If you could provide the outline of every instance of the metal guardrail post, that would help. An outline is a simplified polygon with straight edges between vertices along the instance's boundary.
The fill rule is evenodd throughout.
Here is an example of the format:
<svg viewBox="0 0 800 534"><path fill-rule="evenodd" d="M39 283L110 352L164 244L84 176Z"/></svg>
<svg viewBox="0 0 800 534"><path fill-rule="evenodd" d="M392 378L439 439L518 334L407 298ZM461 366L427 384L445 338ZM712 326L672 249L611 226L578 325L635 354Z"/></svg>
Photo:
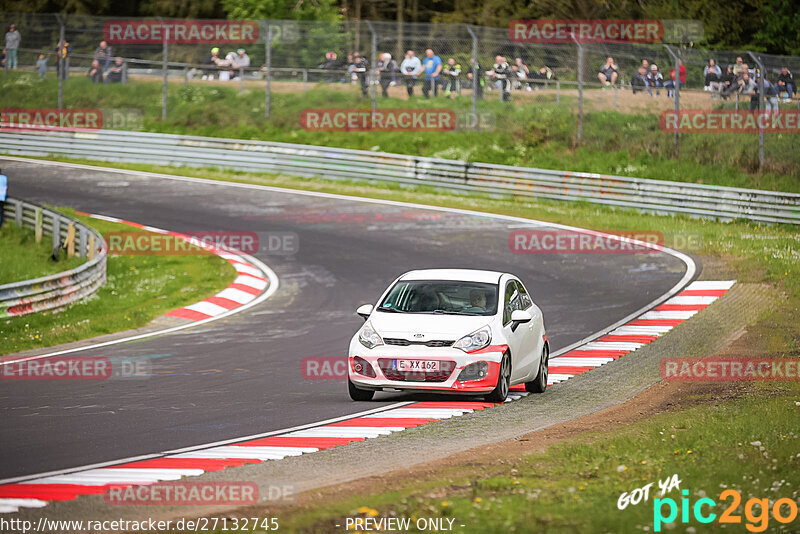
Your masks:
<svg viewBox="0 0 800 534"><path fill-rule="evenodd" d="M308 78L308 69L304 68L302 72L302 76L303 90L304 94L307 90Z"/></svg>
<svg viewBox="0 0 800 534"><path fill-rule="evenodd" d="M749 51L747 53L751 56L758 66L760 71L758 91L759 105L759 121L761 121L764 114L765 93L764 86L765 75L766 75L764 65L756 55ZM764 129L759 122L759 168L763 167L765 159L765 133Z"/></svg>
<svg viewBox="0 0 800 534"><path fill-rule="evenodd" d="M374 125L374 116L377 110L377 57L377 34L371 21L365 21L371 34L371 55L369 72L365 73L369 86L371 99L372 119Z"/></svg>
<svg viewBox="0 0 800 534"><path fill-rule="evenodd" d="M480 129L480 122L477 117L477 103L480 79L481 73L478 72L478 60L477 56L478 46L478 40L477 36L469 24L465 25L465 26L471 37L472 43L472 56L473 61L472 68L472 120L474 121L476 129Z"/></svg>
<svg viewBox="0 0 800 534"><path fill-rule="evenodd" d="M162 65L163 77L162 108L162 121L166 121L168 109L167 97L168 93L168 27L162 24L162 29L164 34L162 55L163 55ZM158 21L162 21L161 17L157 17Z"/></svg>
<svg viewBox="0 0 800 534"><path fill-rule="evenodd" d="M244 69L243 67L239 67L239 93L245 92L244 91Z"/></svg>
<svg viewBox="0 0 800 534"><path fill-rule="evenodd" d="M52 218L52 247L55 251L60 245L60 218L56 213Z"/></svg>
<svg viewBox="0 0 800 534"><path fill-rule="evenodd" d="M573 30L571 36L577 47L577 71L578 93L579 118L578 123L577 141L582 141L583 121L583 55L583 48L580 42L576 39Z"/></svg>
<svg viewBox="0 0 800 534"><path fill-rule="evenodd" d="M675 70L674 91L675 89L674 98L674 104L676 116L676 125L674 137L674 153L675 157L678 157L679 151L679 135L680 113L679 93L680 79L680 60L676 54L673 51L669 45L664 44L664 46L668 52L675 60Z"/></svg>
<svg viewBox="0 0 800 534"><path fill-rule="evenodd" d="M556 80L556 105L559 106L560 106L560 81Z"/></svg>

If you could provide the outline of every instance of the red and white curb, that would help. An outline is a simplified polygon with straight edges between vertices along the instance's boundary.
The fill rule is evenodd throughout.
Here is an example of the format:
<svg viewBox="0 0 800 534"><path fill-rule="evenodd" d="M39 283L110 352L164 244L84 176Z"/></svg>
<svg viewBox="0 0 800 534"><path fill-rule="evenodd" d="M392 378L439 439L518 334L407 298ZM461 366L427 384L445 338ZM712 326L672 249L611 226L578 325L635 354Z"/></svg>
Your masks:
<svg viewBox="0 0 800 534"><path fill-rule="evenodd" d="M205 249L223 258L234 267L238 274L237 278L224 290L202 301L168 312L166 316L175 317L192 321L199 321L215 317L250 303L263 293L269 285L268 274L263 271L260 266L251 261L244 255L212 246L194 237L113 217L76 211L77 214L101 220L122 224L146 231L174 237L185 240L192 245Z"/></svg>
<svg viewBox="0 0 800 534"><path fill-rule="evenodd" d="M735 281L694 281L676 295L638 317L598 338L551 359L549 363L548 385L559 383L624 356L655 340L679 324L691 317L723 295L734 285Z"/></svg>
<svg viewBox="0 0 800 534"><path fill-rule="evenodd" d="M466 401L425 401L396 405L383 410L374 410L322 424L239 442L229 442L206 448L164 454L114 465L37 478L0 486L0 513L16 512L21 508L45 507L49 501L69 501L81 495L103 494L110 489L179 480L183 477L199 476L206 472L296 456L385 435L411 428L497 406L493 403ZM736 281L695 281L675 296L638 317L598 338L550 360L548 385L558 383L631 353L653 341L706 307L730 289ZM510 402L528 395L522 384L513 387L506 402ZM211 308L185 307L195 313L216 312Z"/></svg>

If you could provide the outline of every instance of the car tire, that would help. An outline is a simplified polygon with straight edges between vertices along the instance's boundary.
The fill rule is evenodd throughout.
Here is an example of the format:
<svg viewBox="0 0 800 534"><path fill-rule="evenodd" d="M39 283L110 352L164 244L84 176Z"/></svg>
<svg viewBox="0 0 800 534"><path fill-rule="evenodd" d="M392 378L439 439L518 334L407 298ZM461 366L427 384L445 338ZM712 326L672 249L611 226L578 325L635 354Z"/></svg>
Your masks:
<svg viewBox="0 0 800 534"><path fill-rule="evenodd" d="M353 401L370 401L373 397L375 392L371 390L365 390L357 388L348 377L348 390L350 397Z"/></svg>
<svg viewBox="0 0 800 534"><path fill-rule="evenodd" d="M545 344L542 351L538 375L533 381L527 382L525 384L526 391L533 393L542 393L546 390L548 378L549 354L549 347Z"/></svg>
<svg viewBox="0 0 800 534"><path fill-rule="evenodd" d="M510 387L511 369L511 361L509 353L505 353L501 361L498 376L497 386L484 398L489 402L500 403L505 401L508 395Z"/></svg>

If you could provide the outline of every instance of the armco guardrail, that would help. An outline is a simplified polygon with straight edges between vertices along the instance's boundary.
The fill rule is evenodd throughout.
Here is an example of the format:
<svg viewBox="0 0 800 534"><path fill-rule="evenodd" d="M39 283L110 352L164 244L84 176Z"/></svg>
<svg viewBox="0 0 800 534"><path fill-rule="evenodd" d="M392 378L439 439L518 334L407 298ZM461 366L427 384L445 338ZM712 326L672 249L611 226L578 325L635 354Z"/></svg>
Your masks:
<svg viewBox="0 0 800 534"><path fill-rule="evenodd" d="M98 232L74 219L46 208L17 199L8 198L4 206L6 222L15 222L18 226L34 228L38 240L45 236L51 237L54 248L71 241L76 255L89 257L87 261L74 269L35 279L0 285L0 317L16 316L63 307L93 293L106 282L106 248L103 238Z"/></svg>
<svg viewBox="0 0 800 534"><path fill-rule="evenodd" d="M380 180L518 196L589 202L633 208L658 213L681 213L704 217L726 219L741 218L764 222L800 224L800 194L776 192L585 173L548 170L307 145L126 131L101 130L93 132L0 132L0 151L8 154L29 155L60 155L85 159L177 166L196 166L336 179L357 179Z"/></svg>

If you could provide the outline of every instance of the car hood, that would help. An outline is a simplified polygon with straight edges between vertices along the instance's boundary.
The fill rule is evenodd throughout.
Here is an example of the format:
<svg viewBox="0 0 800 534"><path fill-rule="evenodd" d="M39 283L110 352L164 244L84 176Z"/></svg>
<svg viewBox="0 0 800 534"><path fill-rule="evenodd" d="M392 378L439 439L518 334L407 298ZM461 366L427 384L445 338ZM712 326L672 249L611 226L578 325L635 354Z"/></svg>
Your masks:
<svg viewBox="0 0 800 534"><path fill-rule="evenodd" d="M393 337L419 341L438 340L446 339L454 341L492 322L494 316L475 316L455 315L386 313L377 311L370 316L370 320L374 329L383 337ZM416 334L422 334L423 337L417 337Z"/></svg>

